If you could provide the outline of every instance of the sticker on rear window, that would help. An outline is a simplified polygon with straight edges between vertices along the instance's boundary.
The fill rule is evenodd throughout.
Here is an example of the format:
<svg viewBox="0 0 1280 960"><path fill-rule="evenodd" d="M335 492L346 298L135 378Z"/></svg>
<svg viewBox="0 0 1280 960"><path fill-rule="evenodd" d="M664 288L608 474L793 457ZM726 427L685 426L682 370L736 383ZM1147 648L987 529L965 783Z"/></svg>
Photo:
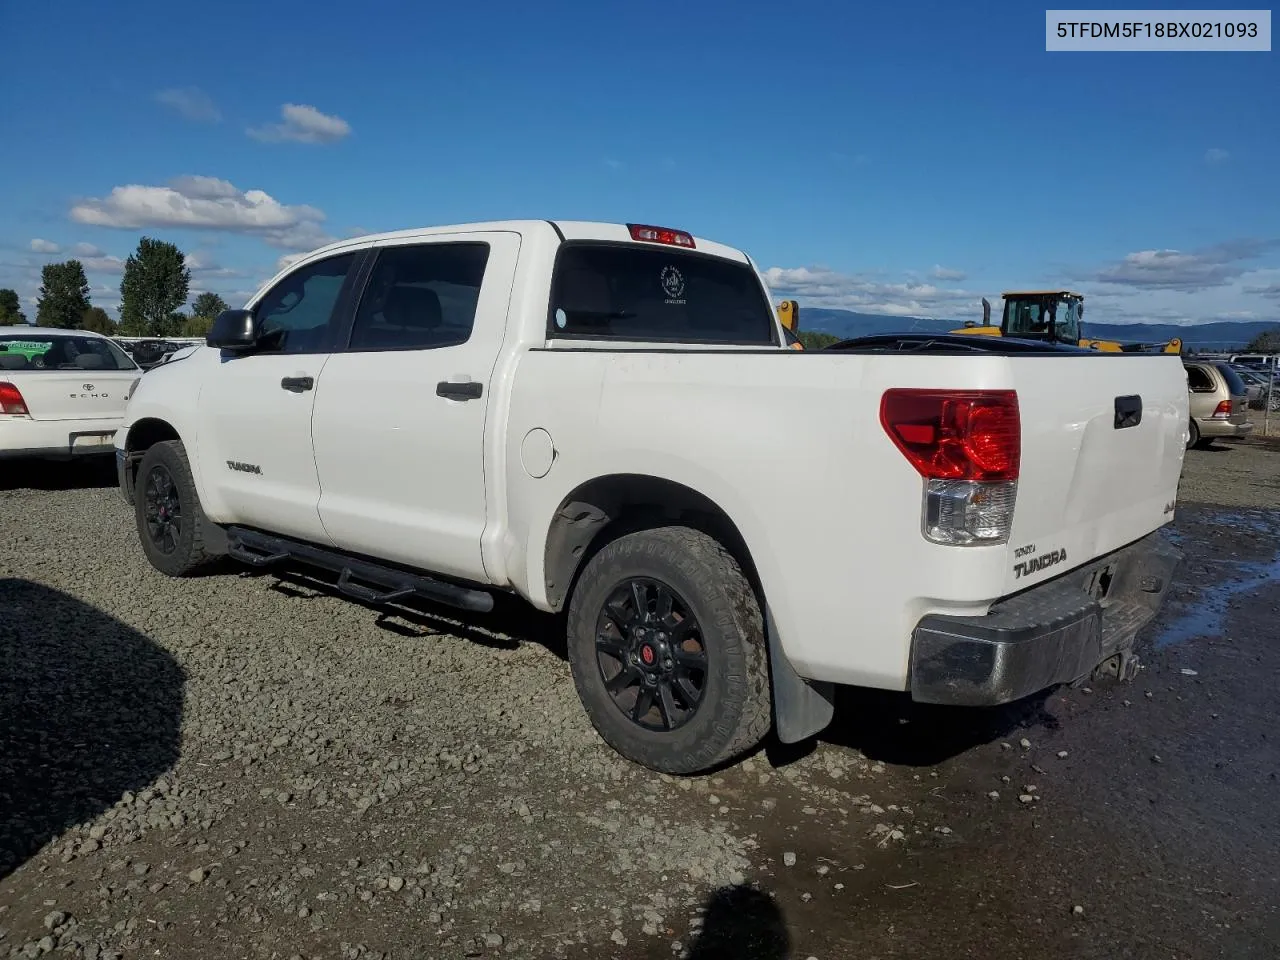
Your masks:
<svg viewBox="0 0 1280 960"><path fill-rule="evenodd" d="M668 298L665 302L669 304L681 304L685 303L683 296L685 289L685 280L680 271L675 266L669 265L661 271L660 280L662 287Z"/></svg>

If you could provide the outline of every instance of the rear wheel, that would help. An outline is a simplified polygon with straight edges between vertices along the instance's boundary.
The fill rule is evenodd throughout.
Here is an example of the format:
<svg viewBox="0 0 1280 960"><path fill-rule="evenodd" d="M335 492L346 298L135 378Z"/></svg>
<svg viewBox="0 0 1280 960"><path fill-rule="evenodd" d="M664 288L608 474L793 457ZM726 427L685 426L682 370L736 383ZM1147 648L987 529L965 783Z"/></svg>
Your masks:
<svg viewBox="0 0 1280 960"><path fill-rule="evenodd" d="M728 761L759 744L771 723L771 703L763 620L754 592L735 559L711 536L689 527L669 526L629 533L607 544L587 564L573 593L568 613L568 653L575 684L589 718L600 736L623 756L651 769L672 774L693 774Z"/></svg>
<svg viewBox="0 0 1280 960"><path fill-rule="evenodd" d="M1187 444L1188 449L1199 446L1201 442L1201 438L1199 429L1194 419L1189 421L1189 434Z"/></svg>
<svg viewBox="0 0 1280 960"><path fill-rule="evenodd" d="M141 459L135 483L135 517L142 549L152 566L169 576L178 577L185 576L206 565L212 556L205 550L204 535L208 523L201 508L182 441L166 441L152 445Z"/></svg>

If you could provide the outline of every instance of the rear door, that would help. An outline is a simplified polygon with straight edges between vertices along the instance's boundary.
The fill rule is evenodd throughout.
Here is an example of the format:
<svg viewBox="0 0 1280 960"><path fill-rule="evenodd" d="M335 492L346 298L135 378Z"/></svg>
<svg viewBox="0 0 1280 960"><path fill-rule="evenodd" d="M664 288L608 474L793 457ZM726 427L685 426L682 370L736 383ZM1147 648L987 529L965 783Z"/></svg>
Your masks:
<svg viewBox="0 0 1280 960"><path fill-rule="evenodd" d="M32 419L43 421L117 419L122 418L130 390L143 373L122 350L106 338L40 330L36 327L31 334L0 334L0 379L13 383L22 395Z"/></svg>
<svg viewBox="0 0 1280 960"><path fill-rule="evenodd" d="M216 485L234 522L321 544L329 544L317 511L320 490L312 443L312 415L318 386L331 353L335 332L344 325L363 252L353 250L299 266L266 292L253 309L262 330L275 334L271 347L240 355L224 352L202 387L199 405L199 456L205 481Z"/></svg>
<svg viewBox="0 0 1280 960"><path fill-rule="evenodd" d="M1016 356L1009 358L1018 395L1022 428L1021 463L1013 527L1009 543L1007 588L1012 591L1052 577L1138 539L1172 520L1184 456L1188 413L1186 377L1178 355L1098 354L1089 356Z"/></svg>
<svg viewBox="0 0 1280 960"><path fill-rule="evenodd" d="M520 238L513 231L452 234L379 247L356 313L347 348L331 356L318 387L315 410L315 459L322 491L318 510L328 535L344 549L479 582L487 581L481 554L487 507L485 467L486 425L491 380L504 337ZM501 429L487 441L501 443Z"/></svg>

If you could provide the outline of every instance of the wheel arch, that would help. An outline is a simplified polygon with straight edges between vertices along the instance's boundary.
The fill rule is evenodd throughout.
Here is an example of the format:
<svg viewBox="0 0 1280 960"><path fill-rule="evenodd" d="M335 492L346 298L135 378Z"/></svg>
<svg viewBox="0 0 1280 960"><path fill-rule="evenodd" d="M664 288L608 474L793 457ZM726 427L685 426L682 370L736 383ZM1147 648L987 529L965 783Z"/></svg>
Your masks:
<svg viewBox="0 0 1280 960"><path fill-rule="evenodd" d="M126 435L124 460L120 480L123 494L129 502L133 503L138 465L145 454L156 443L182 439L177 430L169 421L156 417L141 417L130 426Z"/></svg>
<svg viewBox="0 0 1280 960"><path fill-rule="evenodd" d="M764 619L775 728L779 739L786 743L798 742L823 730L834 714L834 690L830 683L807 681L800 677L785 654L751 550L737 523L715 500L693 487L671 480L643 474L614 473L583 482L562 498L553 516L544 544L543 571L547 601L553 611L563 611L589 558L606 543L627 532L666 523L681 523L703 531L720 542L738 563L756 595Z"/></svg>
<svg viewBox="0 0 1280 960"><path fill-rule="evenodd" d="M739 563L762 604L764 599L761 580L742 532L726 511L710 497L682 483L644 474L623 473L604 475L582 483L562 498L554 513L544 544L543 569L547 601L554 612L563 610L586 561L607 542L627 532L666 523L683 523L715 537Z"/></svg>

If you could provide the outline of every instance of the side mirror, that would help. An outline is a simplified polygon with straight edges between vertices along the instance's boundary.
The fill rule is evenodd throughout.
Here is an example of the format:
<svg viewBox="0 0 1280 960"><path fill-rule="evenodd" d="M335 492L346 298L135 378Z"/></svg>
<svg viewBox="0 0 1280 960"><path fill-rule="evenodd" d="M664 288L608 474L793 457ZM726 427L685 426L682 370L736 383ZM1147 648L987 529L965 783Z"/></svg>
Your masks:
<svg viewBox="0 0 1280 960"><path fill-rule="evenodd" d="M240 309L229 309L218 315L205 339L206 346L229 350L245 350L255 347L258 339L252 311Z"/></svg>

